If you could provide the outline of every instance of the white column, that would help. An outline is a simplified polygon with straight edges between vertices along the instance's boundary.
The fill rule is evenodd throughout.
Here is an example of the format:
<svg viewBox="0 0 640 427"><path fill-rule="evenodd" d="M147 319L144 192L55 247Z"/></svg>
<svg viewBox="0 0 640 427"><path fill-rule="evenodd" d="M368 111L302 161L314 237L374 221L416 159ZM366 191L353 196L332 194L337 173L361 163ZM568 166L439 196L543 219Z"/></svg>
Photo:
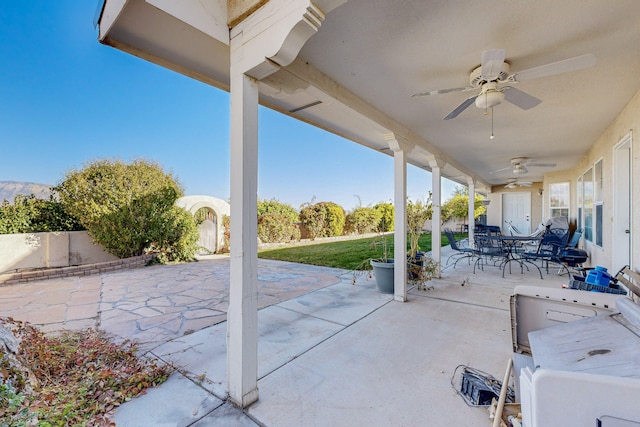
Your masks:
<svg viewBox="0 0 640 427"><path fill-rule="evenodd" d="M407 300L407 266L406 259L407 255L406 246L407 233L406 224L406 180L407 158L408 145L398 140L394 134L387 134L385 137L394 153L394 300L404 302Z"/></svg>
<svg viewBox="0 0 640 427"><path fill-rule="evenodd" d="M257 212L258 140L258 88L257 81L241 72L234 72L232 67L230 95L231 103L230 113L231 123L230 129L231 147L230 158L231 180L230 265L230 291L227 321L227 384L229 397L234 404L245 407L258 400L257 377L257 333L258 329L257 314Z"/></svg>
<svg viewBox="0 0 640 427"><path fill-rule="evenodd" d="M474 231L475 219L474 215L475 211L475 180L469 176L468 181L468 195L469 193L468 202L468 225L469 223L468 232L468 237L469 247L474 247Z"/></svg>
<svg viewBox="0 0 640 427"><path fill-rule="evenodd" d="M441 277L441 210L441 168L445 165L444 161L434 156L432 156L429 160L432 176L432 201L433 205L432 228L432 260L437 263L438 267L435 275L436 279Z"/></svg>
<svg viewBox="0 0 640 427"><path fill-rule="evenodd" d="M229 399L238 406L245 407L258 400L257 378L258 318L257 307L257 210L258 122L258 80L263 79L294 61L307 40L318 31L326 13L337 7L347 0L335 0L321 3L323 10L310 0L272 0L230 29L231 169L231 236L230 293L227 320L227 384Z"/></svg>
<svg viewBox="0 0 640 427"><path fill-rule="evenodd" d="M407 294L407 265L406 260L407 254L406 247L407 243L406 216L406 153L404 150L394 151L394 204L395 208L394 223L394 298L396 301L405 302Z"/></svg>

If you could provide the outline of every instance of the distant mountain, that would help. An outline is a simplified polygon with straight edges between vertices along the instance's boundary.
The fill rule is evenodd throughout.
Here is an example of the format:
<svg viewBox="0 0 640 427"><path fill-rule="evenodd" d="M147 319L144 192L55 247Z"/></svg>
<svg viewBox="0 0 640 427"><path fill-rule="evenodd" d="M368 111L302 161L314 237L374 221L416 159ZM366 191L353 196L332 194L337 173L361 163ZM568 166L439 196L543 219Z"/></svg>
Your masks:
<svg viewBox="0 0 640 427"><path fill-rule="evenodd" d="M43 184L22 182L6 181L0 181L0 204L3 200L7 200L11 203L13 203L15 196L19 194L28 195L33 194L40 199L48 199L51 193L50 189L51 185Z"/></svg>

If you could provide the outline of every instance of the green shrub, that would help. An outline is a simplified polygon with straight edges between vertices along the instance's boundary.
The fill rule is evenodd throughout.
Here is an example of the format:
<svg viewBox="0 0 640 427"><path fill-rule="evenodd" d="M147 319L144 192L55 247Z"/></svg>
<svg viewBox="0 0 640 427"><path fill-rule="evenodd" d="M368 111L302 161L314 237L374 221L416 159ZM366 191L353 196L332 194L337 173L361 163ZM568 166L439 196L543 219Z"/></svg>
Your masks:
<svg viewBox="0 0 640 427"><path fill-rule="evenodd" d="M67 212L78 218L95 242L104 246L107 251L121 258L140 255L151 249L160 251L160 260L184 260L193 258L196 250L197 228L194 218L181 208L174 207L174 203L184 192L170 174L166 174L159 165L143 160L137 160L128 165L120 161L99 160L91 163L81 170L68 171L64 179L54 190L59 194L61 202Z"/></svg>
<svg viewBox="0 0 640 427"><path fill-rule="evenodd" d="M325 233L325 237L338 236L342 235L344 231L345 221L345 217L346 217L344 209L340 206L332 202L322 202L320 203L327 212L326 217Z"/></svg>
<svg viewBox="0 0 640 427"><path fill-rule="evenodd" d="M192 215L182 208L173 205L169 210L165 212L162 219L164 223L163 227L158 227L158 233L150 247L150 251L158 253L158 260L161 262L190 261L194 259L194 255L198 249L197 244L200 236L198 228Z"/></svg>
<svg viewBox="0 0 640 427"><path fill-rule="evenodd" d="M227 215L222 215L223 235L223 243L222 247L218 251L218 253L229 253L230 249L230 217Z"/></svg>
<svg viewBox="0 0 640 427"><path fill-rule="evenodd" d="M299 215L301 224L306 228L310 239L314 239L319 237L323 237L323 232L326 219L326 210L318 208L317 204L306 203L302 207Z"/></svg>
<svg viewBox="0 0 640 427"><path fill-rule="evenodd" d="M369 207L358 207L348 214L347 215L345 221L345 233L360 234L370 233L378 231L382 215L382 211Z"/></svg>
<svg viewBox="0 0 640 427"><path fill-rule="evenodd" d="M343 208L332 202L321 202L314 204L307 203L303 205L300 212L300 222L307 230L311 239L323 237L339 236L343 234L345 222L345 213Z"/></svg>
<svg viewBox="0 0 640 427"><path fill-rule="evenodd" d="M267 213L262 215L261 215L258 221L258 236L262 242L267 243L289 242L292 240L300 240L300 231L295 226L290 218L277 213Z"/></svg>
<svg viewBox="0 0 640 427"><path fill-rule="evenodd" d="M382 232L390 232L394 230L394 208L393 204L389 203L378 203L372 208L380 213L380 220L377 231Z"/></svg>
<svg viewBox="0 0 640 427"><path fill-rule="evenodd" d="M83 228L77 219L66 213L61 203L51 197L47 200L38 199L33 195L18 195L14 198L14 202L12 205L5 199L0 206L0 234L70 231L82 230Z"/></svg>
<svg viewBox="0 0 640 427"><path fill-rule="evenodd" d="M270 200L262 200L258 199L257 206L257 214L259 218L266 214L278 214L283 216L289 219L291 223L299 222L299 215L296 209L290 205L279 201L274 198Z"/></svg>

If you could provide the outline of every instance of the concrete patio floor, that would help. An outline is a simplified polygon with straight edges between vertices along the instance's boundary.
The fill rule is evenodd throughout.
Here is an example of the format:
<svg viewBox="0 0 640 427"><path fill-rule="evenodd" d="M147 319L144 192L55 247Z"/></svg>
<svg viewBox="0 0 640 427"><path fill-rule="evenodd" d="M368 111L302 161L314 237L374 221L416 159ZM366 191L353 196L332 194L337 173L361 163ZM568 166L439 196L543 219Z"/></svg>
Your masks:
<svg viewBox="0 0 640 427"><path fill-rule="evenodd" d="M117 336L139 340L149 355L174 364L178 369L166 383L119 407L115 417L118 426L389 426L489 426L487 409L468 407L449 384L456 366L464 364L502 378L511 351L509 298L515 286L525 284L559 288L568 278L551 273L540 279L536 271L503 273L493 266L475 274L464 259L454 268L445 268L442 279L432 281L433 290L410 290L408 303L393 302L392 296L376 292L374 280L361 276L353 286L350 271L265 260L259 261L259 400L243 412L226 402L226 312L228 293L228 257L175 266L154 266L95 276L0 287L1 315L29 321L49 328L98 326Z"/></svg>

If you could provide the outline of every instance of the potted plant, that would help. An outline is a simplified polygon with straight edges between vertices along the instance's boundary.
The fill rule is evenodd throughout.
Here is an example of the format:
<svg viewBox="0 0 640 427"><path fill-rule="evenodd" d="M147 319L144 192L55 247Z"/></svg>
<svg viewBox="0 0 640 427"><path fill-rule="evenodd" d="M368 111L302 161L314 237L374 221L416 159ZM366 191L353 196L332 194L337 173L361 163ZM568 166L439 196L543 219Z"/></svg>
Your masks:
<svg viewBox="0 0 640 427"><path fill-rule="evenodd" d="M375 276L377 288L379 292L389 294L394 294L394 259L389 257L390 251L387 241L387 237L384 233L375 238L371 245L378 245L382 247L382 256L379 258L370 259L369 264L373 270Z"/></svg>
<svg viewBox="0 0 640 427"><path fill-rule="evenodd" d="M380 255L373 258L367 258L363 260L354 268L353 273L352 284L356 284L356 279L358 275L366 273L370 279L375 275L376 283L379 292L391 294L394 292L394 260L391 256L391 245L388 243L389 235L381 230L386 230L383 218L383 222L379 229L379 234L370 242L370 247L378 252ZM377 251L378 247L381 251Z"/></svg>
<svg viewBox="0 0 640 427"><path fill-rule="evenodd" d="M414 202L409 199L406 209L407 225L409 237L409 252L407 255L407 267L409 279L417 279L421 268L424 267L425 260L425 256L424 252L420 252L419 240L423 232L424 225L427 220L431 219L433 210L431 200L431 191L426 202L418 201Z"/></svg>
<svg viewBox="0 0 640 427"><path fill-rule="evenodd" d="M418 268L414 268L413 272L414 274L413 278L411 278L411 282L416 285L418 290L426 290L433 287L426 286L427 284L434 276L438 270L439 263L435 262L432 258L425 255L422 260L422 265Z"/></svg>

